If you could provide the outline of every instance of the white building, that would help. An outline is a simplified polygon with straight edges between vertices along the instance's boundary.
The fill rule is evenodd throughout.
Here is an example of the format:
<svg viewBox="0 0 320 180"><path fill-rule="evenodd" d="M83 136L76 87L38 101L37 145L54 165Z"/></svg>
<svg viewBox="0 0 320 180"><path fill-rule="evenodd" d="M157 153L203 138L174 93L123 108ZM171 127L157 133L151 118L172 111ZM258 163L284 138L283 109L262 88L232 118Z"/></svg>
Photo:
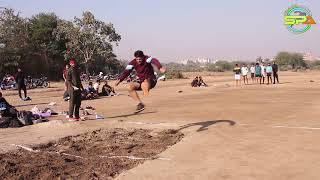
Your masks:
<svg viewBox="0 0 320 180"><path fill-rule="evenodd" d="M218 61L216 60L215 60L208 58L198 58L194 59L190 59L182 60L181 63L185 65L189 62L192 62L202 64L214 64L214 63Z"/></svg>

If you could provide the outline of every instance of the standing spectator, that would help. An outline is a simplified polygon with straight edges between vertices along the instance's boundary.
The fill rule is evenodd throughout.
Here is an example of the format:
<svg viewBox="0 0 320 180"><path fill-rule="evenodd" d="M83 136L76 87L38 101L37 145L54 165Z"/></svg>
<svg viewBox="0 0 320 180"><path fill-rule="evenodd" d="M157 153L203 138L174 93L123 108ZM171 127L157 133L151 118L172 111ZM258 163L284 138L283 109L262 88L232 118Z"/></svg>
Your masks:
<svg viewBox="0 0 320 180"><path fill-rule="evenodd" d="M272 67L270 63L268 63L268 66L266 67L267 81L268 86L269 84L269 78L271 83L272 83L272 71L273 73Z"/></svg>
<svg viewBox="0 0 320 180"><path fill-rule="evenodd" d="M255 70L255 75L257 82L259 81L261 85L262 73L262 69L260 65L258 64L260 63L256 63Z"/></svg>
<svg viewBox="0 0 320 180"><path fill-rule="evenodd" d="M83 87L81 83L80 74L77 66L75 60L71 59L69 63L71 67L70 68L68 71L67 75L67 79L68 89L70 97L69 106L69 117L68 115L69 121L79 121L80 119L79 112L81 104L81 92L83 89Z"/></svg>
<svg viewBox="0 0 320 180"><path fill-rule="evenodd" d="M273 79L273 83L274 85L277 79L277 83L279 83L278 74L278 69L279 71L278 66L274 60L272 67L274 80Z"/></svg>
<svg viewBox="0 0 320 180"><path fill-rule="evenodd" d="M254 63L252 63L250 68L252 83L256 82L255 81L255 67Z"/></svg>
<svg viewBox="0 0 320 180"><path fill-rule="evenodd" d="M263 83L261 84L264 84L266 75L266 68L263 62L261 65L261 71L262 79Z"/></svg>
<svg viewBox="0 0 320 180"><path fill-rule="evenodd" d="M25 82L25 76L22 70L20 69L22 68L18 68L18 73L17 71L16 77L15 77L18 88L19 96L21 100L27 100L27 92ZM21 91L22 89L24 92L24 97L26 98L22 98Z"/></svg>
<svg viewBox="0 0 320 180"><path fill-rule="evenodd" d="M241 80L240 82L241 78L241 69L238 64L236 64L233 70L233 71L235 74L236 85L239 86L237 85L241 84Z"/></svg>
<svg viewBox="0 0 320 180"><path fill-rule="evenodd" d="M247 75L249 71L248 67L244 64L243 64L241 68L241 71L244 82L244 84L248 84L248 80Z"/></svg>

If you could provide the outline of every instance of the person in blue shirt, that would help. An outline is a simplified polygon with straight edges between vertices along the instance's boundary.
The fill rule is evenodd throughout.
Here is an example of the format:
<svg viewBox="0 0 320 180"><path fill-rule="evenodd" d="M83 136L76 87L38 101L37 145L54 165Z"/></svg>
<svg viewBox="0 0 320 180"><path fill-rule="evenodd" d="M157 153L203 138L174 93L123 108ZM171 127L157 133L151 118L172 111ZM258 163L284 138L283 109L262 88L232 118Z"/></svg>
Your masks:
<svg viewBox="0 0 320 180"><path fill-rule="evenodd" d="M262 69L260 65L258 64L260 63L256 63L255 70L255 75L257 82L259 81L261 85L262 75Z"/></svg>
<svg viewBox="0 0 320 180"><path fill-rule="evenodd" d="M271 83L272 83L272 77L273 69L270 63L269 62L267 68L266 66L267 79L267 83L269 86L269 78Z"/></svg>
<svg viewBox="0 0 320 180"><path fill-rule="evenodd" d="M90 81L88 85L86 89L85 87L85 99L93 99L98 97L98 94L96 90L94 89L92 81L91 83Z"/></svg>

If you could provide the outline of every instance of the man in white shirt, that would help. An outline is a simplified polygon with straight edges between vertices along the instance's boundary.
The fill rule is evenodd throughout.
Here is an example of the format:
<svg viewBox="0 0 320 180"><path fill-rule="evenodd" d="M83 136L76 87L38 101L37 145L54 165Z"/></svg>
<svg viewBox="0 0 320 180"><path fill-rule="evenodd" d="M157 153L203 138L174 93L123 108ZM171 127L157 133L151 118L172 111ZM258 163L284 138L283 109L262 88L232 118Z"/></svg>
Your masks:
<svg viewBox="0 0 320 180"><path fill-rule="evenodd" d="M241 68L241 73L243 77L244 83L244 84L248 84L248 80L247 75L249 71L248 67L244 64L243 64Z"/></svg>
<svg viewBox="0 0 320 180"><path fill-rule="evenodd" d="M100 80L98 79L94 85L93 86L93 87L97 94L99 93Z"/></svg>
<svg viewBox="0 0 320 180"><path fill-rule="evenodd" d="M262 81L264 85L264 83L266 75L266 68L263 62L261 65L261 67Z"/></svg>
<svg viewBox="0 0 320 180"><path fill-rule="evenodd" d="M255 81L255 65L256 64L252 63L250 68L252 83L256 82Z"/></svg>

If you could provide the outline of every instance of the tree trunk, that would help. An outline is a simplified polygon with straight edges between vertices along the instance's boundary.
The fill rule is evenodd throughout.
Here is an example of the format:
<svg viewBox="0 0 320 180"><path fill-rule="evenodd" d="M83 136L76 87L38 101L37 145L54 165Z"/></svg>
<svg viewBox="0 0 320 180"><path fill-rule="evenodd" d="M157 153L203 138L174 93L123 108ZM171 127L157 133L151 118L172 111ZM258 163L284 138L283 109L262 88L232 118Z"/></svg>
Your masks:
<svg viewBox="0 0 320 180"><path fill-rule="evenodd" d="M89 65L90 59L85 56L84 59L85 57L85 64L84 62L86 74L89 76L90 74L89 69Z"/></svg>
<svg viewBox="0 0 320 180"><path fill-rule="evenodd" d="M89 70L89 66L88 63L85 63L85 70L87 75L89 76L90 74Z"/></svg>

